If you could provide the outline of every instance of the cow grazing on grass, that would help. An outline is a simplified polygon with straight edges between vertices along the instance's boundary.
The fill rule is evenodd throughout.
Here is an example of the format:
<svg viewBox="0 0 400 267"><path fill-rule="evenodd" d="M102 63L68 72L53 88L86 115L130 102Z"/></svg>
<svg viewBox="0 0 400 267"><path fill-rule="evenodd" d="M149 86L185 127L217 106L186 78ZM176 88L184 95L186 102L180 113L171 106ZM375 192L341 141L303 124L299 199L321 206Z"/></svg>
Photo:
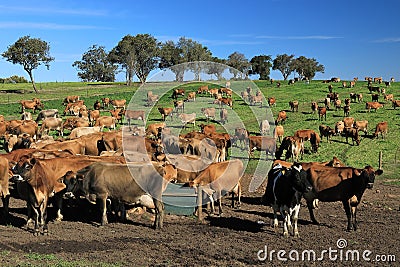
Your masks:
<svg viewBox="0 0 400 267"><path fill-rule="evenodd" d="M378 102L366 102L366 108L368 111L369 113L371 109L374 109L376 113L377 109L385 107L384 106L384 105Z"/></svg>
<svg viewBox="0 0 400 267"><path fill-rule="evenodd" d="M395 108L400 107L400 100L394 100L393 99L392 104L393 109L397 109Z"/></svg>
<svg viewBox="0 0 400 267"><path fill-rule="evenodd" d="M145 118L145 114L144 110L131 110L127 109L126 111L125 109L125 120L127 121L130 132L132 130L131 127L131 120L141 120L144 124Z"/></svg>
<svg viewBox="0 0 400 267"><path fill-rule="evenodd" d="M22 100L20 101L21 107L21 113L25 112L26 109L31 109L34 114L36 109L43 109L44 106L38 98L36 98L32 100Z"/></svg>
<svg viewBox="0 0 400 267"><path fill-rule="evenodd" d="M210 118L214 120L215 120L216 113L216 109L214 108L201 108L202 115L203 114L206 118L207 122L208 122Z"/></svg>
<svg viewBox="0 0 400 267"><path fill-rule="evenodd" d="M348 138L351 137L352 139L353 147L355 141L358 146L360 144L359 133L358 134L358 129L353 127L345 127L343 132L346 138L346 142L348 143Z"/></svg>
<svg viewBox="0 0 400 267"><path fill-rule="evenodd" d="M327 141L330 142L331 142L331 137L335 135L335 129L333 129L330 127L325 125L321 125L319 126L320 136L321 138L326 137Z"/></svg>
<svg viewBox="0 0 400 267"><path fill-rule="evenodd" d="M170 181L176 179L177 175L175 167L169 164L165 165L156 163L152 164L134 163L129 163L128 165L102 162L96 162L78 171L75 178L65 182L67 185L67 192L77 193L74 188L79 189L90 202L94 203L99 202L100 209L102 217L101 220L101 225L108 224L107 215L107 199L109 198L113 201L124 204L145 206L156 210L156 218L154 224L154 229L160 229L163 227L164 207L162 200L162 194Z"/></svg>
<svg viewBox="0 0 400 267"><path fill-rule="evenodd" d="M171 119L171 122L173 118L173 114L174 108L168 107L170 108L165 108L159 107L158 110L162 117L162 119L164 122L169 115Z"/></svg>
<svg viewBox="0 0 400 267"><path fill-rule="evenodd" d="M48 110L44 110L40 111L36 119L36 123L40 123L38 122L47 118L52 117L56 118L59 117L59 113L58 109L46 109Z"/></svg>
<svg viewBox="0 0 400 267"><path fill-rule="evenodd" d="M385 120L384 122L379 122L376 126L375 131L373 135L374 138L378 138L380 132L382 139L384 139L387 134L388 130L388 124Z"/></svg>
<svg viewBox="0 0 400 267"><path fill-rule="evenodd" d="M299 233L297 224L300 208L300 202L303 194L308 192L313 188L307 178L307 172L303 170L301 165L296 162L293 166L287 169L278 164L271 169L268 174L268 180L266 190L262 198L263 204L269 205L273 208L274 214L274 220L273 227L278 228L278 221L277 212L279 211L284 220L283 227L283 236L288 237L293 228L293 237L299 237ZM294 225L292 226L292 219Z"/></svg>
<svg viewBox="0 0 400 267"><path fill-rule="evenodd" d="M186 128L187 124L189 123L193 124L193 127L195 127L196 117L196 113L186 114L183 113L179 115L179 119L180 118L184 128Z"/></svg>
<svg viewBox="0 0 400 267"><path fill-rule="evenodd" d="M349 105L345 105L343 108L344 113L344 117L348 117L350 115L350 111L351 109Z"/></svg>
<svg viewBox="0 0 400 267"><path fill-rule="evenodd" d="M377 175L381 175L384 171L380 170L375 171L371 166L367 166L363 169L358 169L350 167L340 167L336 168L317 165L312 165L308 171L308 178L311 182L313 186L313 190L305 194L304 197L306 199L311 219L314 223L318 224L313 212L313 203L315 199L324 202L331 202L342 201L348 220L347 227L348 231L357 229L356 213L357 208L366 189L372 189L376 174Z"/></svg>
<svg viewBox="0 0 400 267"><path fill-rule="evenodd" d="M177 97L180 96L184 96L185 94L185 90L183 89L175 89L172 94L172 98L175 99L179 98Z"/></svg>
<svg viewBox="0 0 400 267"><path fill-rule="evenodd" d="M40 136L44 136L44 135L49 133L50 130L54 130L58 131L59 135L63 136L63 128L62 119L60 118L55 118L51 117L49 118L45 118L47 119L43 120L40 130Z"/></svg>
<svg viewBox="0 0 400 267"><path fill-rule="evenodd" d="M285 158L285 160L292 159L292 161L298 161L300 154L302 159L303 158L304 150L304 143L302 138L300 138L292 136L287 136L285 137L284 137L281 144L279 148L275 154L275 158L280 160L282 156L284 151L286 151Z"/></svg>
<svg viewBox="0 0 400 267"><path fill-rule="evenodd" d="M249 156L253 157L253 151L256 150L261 151L265 151L266 153L266 160L268 160L270 154L273 158L276 148L276 142L275 138L271 137L263 136L249 136ZM261 154L260 157L261 159Z"/></svg>
<svg viewBox="0 0 400 267"><path fill-rule="evenodd" d="M194 187L202 186L204 192L208 193L211 203L212 211L210 212L214 213L214 206L213 204L214 200L218 202L219 211L219 215L222 215L223 211L222 210L221 198L225 193L230 192L232 193L232 207L235 207L234 198L234 194L238 195L238 206L240 206L241 190L240 180L243 174L244 169L243 164L241 160L236 159L234 160L229 160L224 162L214 163L210 164L207 168L198 175L193 181L189 182L189 186Z"/></svg>
<svg viewBox="0 0 400 267"><path fill-rule="evenodd" d="M286 111L282 110L283 111L279 111L277 118L275 121L275 125L279 125L277 124L281 123L281 125L284 124L287 118Z"/></svg>
<svg viewBox="0 0 400 267"><path fill-rule="evenodd" d="M359 133L361 131L363 131L366 136L368 132L368 121L366 120L360 120L362 121L357 121L354 123L354 127L358 129Z"/></svg>

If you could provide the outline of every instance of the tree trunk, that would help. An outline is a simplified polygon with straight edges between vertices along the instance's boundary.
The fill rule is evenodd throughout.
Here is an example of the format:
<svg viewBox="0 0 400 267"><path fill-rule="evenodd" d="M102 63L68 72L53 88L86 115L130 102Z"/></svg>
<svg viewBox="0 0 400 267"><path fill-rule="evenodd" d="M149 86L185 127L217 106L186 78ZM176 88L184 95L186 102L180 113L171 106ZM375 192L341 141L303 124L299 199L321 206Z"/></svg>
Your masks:
<svg viewBox="0 0 400 267"><path fill-rule="evenodd" d="M34 93L38 93L38 91L35 84L32 71L27 71L32 83L34 91L36 92Z"/></svg>

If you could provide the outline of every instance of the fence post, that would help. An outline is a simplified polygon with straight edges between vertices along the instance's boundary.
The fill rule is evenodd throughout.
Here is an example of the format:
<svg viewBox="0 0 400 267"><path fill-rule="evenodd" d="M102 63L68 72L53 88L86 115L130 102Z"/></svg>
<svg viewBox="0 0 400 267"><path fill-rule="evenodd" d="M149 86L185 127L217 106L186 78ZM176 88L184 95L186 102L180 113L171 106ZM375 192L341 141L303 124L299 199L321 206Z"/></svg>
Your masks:
<svg viewBox="0 0 400 267"><path fill-rule="evenodd" d="M381 150L379 153L379 169L382 170L382 161L383 155L381 154L383 154Z"/></svg>

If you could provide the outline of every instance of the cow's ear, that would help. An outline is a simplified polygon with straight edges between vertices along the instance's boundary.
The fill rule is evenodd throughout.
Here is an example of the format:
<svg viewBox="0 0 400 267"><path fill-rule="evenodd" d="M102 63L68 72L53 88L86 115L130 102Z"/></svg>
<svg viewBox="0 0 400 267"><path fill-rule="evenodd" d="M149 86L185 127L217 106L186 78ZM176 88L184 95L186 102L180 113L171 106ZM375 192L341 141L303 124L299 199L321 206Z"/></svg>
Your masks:
<svg viewBox="0 0 400 267"><path fill-rule="evenodd" d="M362 172L362 170L356 169L354 169L354 173L356 176L360 176Z"/></svg>
<svg viewBox="0 0 400 267"><path fill-rule="evenodd" d="M381 169L377 169L379 170L375 171L375 175L379 175L383 174L383 170Z"/></svg>
<svg viewBox="0 0 400 267"><path fill-rule="evenodd" d="M36 163L36 159L35 158L31 158L29 161L30 164L33 165Z"/></svg>

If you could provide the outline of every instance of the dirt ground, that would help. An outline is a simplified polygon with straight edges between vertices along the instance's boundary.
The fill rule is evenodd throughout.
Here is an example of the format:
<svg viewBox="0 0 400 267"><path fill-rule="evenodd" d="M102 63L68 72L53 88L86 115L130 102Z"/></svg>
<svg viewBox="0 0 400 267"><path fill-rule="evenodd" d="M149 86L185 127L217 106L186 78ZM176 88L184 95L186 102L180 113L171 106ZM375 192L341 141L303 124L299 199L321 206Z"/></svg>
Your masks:
<svg viewBox="0 0 400 267"><path fill-rule="evenodd" d="M346 216L340 203L321 203L316 215L321 224L317 225L311 224L306 206L301 209L299 224L300 238L283 238L281 227L277 232L271 227L272 217L272 209L259 204L259 197L263 194L264 185L257 192L249 193L247 189L250 177L246 176L242 178L244 183L244 192L240 209L231 209L229 199L224 199L224 213L222 217L216 216L206 218L205 223L199 223L194 216L166 215L163 230L152 230L152 214L134 215L126 223L112 222L100 228L95 212L88 214L86 207L80 207L81 214L74 208L65 208L63 222L49 222L49 235L35 236L24 228L26 210L24 202L11 198L12 226L0 225L0 266L230 266L253 266L258 265L293 266L399 266L400 258L400 187L384 184L378 180L372 190L367 190L359 207L358 213L359 229L355 232L346 232ZM51 207L48 215L50 220L54 218ZM365 262L363 255L371 260ZM86 217L81 212L86 212Z"/></svg>

